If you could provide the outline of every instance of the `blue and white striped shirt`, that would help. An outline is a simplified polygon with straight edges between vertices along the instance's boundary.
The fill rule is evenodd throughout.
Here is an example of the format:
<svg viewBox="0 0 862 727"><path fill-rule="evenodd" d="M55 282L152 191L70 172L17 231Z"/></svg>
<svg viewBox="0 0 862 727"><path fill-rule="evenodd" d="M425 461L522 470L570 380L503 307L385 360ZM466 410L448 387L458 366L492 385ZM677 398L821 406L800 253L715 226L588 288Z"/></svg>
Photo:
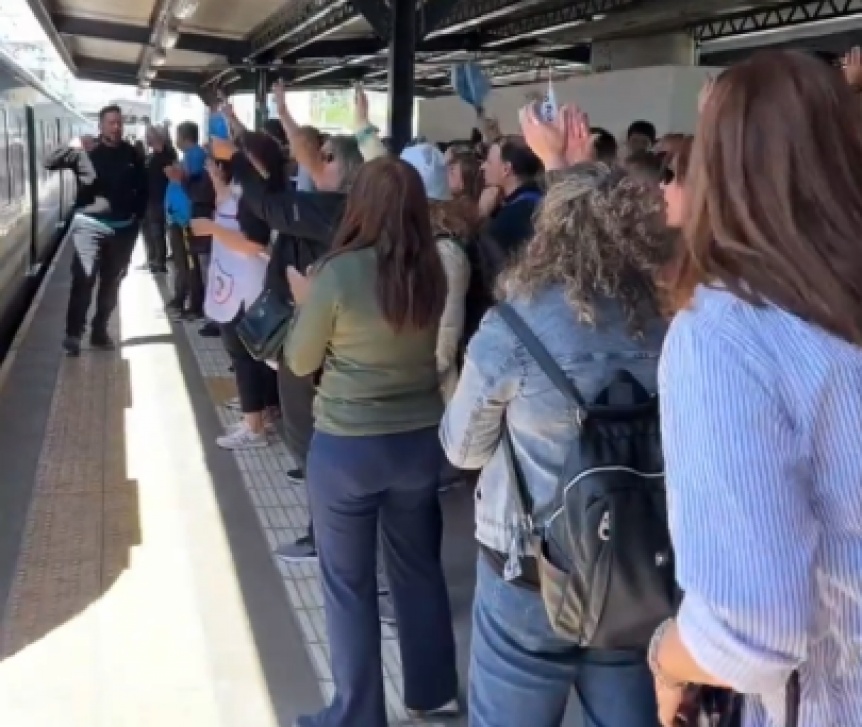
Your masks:
<svg viewBox="0 0 862 727"><path fill-rule="evenodd" d="M784 690L791 672L799 668L802 686L800 727L862 727L862 446L862 351L775 307L756 308L723 291L700 289L692 308L677 315L666 338L660 372L663 442L666 459L670 522L677 558L677 578L686 595L678 617L681 638L702 668L750 697L746 702L745 727L784 727Z"/></svg>

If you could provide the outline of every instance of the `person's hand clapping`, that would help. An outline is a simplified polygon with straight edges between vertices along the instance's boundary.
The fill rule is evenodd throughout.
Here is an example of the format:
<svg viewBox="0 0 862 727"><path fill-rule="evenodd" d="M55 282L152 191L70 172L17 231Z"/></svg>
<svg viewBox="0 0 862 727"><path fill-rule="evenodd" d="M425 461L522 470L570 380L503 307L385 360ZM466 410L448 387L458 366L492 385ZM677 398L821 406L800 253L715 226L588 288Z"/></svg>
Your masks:
<svg viewBox="0 0 862 727"><path fill-rule="evenodd" d="M179 164L175 163L167 166L163 170L165 175L170 181L175 182L181 182L183 177L181 168Z"/></svg>
<svg viewBox="0 0 862 727"><path fill-rule="evenodd" d="M307 298L310 288L311 283L309 278L301 273L291 265L286 272L288 282L296 305L301 305Z"/></svg>
<svg viewBox="0 0 862 727"><path fill-rule="evenodd" d="M369 125L369 104L367 95L362 85L357 83L354 92L354 112L355 122L357 130L361 129Z"/></svg>
<svg viewBox="0 0 862 727"><path fill-rule="evenodd" d="M538 103L531 103L521 109L519 116L522 133L526 142L532 151L544 164L546 172L566 166L566 135L564 131L564 125L560 120L562 116L553 122L546 121L542 118Z"/></svg>
<svg viewBox="0 0 862 727"><path fill-rule="evenodd" d="M844 76L850 86L857 90L862 89L862 50L858 46L853 48L843 57L842 64Z"/></svg>
<svg viewBox="0 0 862 727"><path fill-rule="evenodd" d="M287 109L286 94L287 87L283 79L277 79L272 86L272 91L276 105L279 111L285 110Z"/></svg>
<svg viewBox="0 0 862 727"><path fill-rule="evenodd" d="M238 150L235 143L232 140L213 137L210 140L211 153L214 158L220 161L228 161L236 154Z"/></svg>
<svg viewBox="0 0 862 727"><path fill-rule="evenodd" d="M207 236L213 234L213 229L215 225L212 219L204 218L196 218L191 220L190 227L193 235L198 236Z"/></svg>
<svg viewBox="0 0 862 727"><path fill-rule="evenodd" d="M565 161L568 166L595 160L595 137L591 131L589 117L576 106L570 105L564 105L558 116L558 124L562 127L565 140L564 155Z"/></svg>

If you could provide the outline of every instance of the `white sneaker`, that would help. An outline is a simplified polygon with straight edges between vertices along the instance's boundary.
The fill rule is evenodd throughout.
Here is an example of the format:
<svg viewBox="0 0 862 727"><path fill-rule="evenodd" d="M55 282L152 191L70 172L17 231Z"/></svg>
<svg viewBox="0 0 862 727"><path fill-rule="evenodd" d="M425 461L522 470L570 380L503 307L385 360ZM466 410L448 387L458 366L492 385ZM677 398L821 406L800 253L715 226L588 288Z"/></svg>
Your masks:
<svg viewBox="0 0 862 727"><path fill-rule="evenodd" d="M260 448L268 446L268 440L265 432L253 433L243 421L238 425L229 429L226 434L217 438L216 442L218 446L224 449L233 450Z"/></svg>
<svg viewBox="0 0 862 727"><path fill-rule="evenodd" d="M413 719L419 720L438 717L443 718L450 718L459 716L461 711L459 703L456 698L435 709L422 711L407 709L408 715Z"/></svg>

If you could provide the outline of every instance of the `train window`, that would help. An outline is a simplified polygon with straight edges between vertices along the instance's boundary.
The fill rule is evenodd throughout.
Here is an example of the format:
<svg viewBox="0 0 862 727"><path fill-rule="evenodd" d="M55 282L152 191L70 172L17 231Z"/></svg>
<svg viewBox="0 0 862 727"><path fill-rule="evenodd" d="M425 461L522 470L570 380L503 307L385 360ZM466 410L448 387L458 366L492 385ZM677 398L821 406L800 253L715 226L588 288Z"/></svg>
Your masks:
<svg viewBox="0 0 862 727"><path fill-rule="evenodd" d="M26 136L26 127L22 117L9 118L7 126L9 146L8 145L9 165L11 176L11 191L13 200L18 200L23 198L28 185L28 170Z"/></svg>
<svg viewBox="0 0 862 727"><path fill-rule="evenodd" d="M10 203L12 195L11 186L12 182L10 170L9 148L6 124L7 123L5 110L0 109L0 205Z"/></svg>

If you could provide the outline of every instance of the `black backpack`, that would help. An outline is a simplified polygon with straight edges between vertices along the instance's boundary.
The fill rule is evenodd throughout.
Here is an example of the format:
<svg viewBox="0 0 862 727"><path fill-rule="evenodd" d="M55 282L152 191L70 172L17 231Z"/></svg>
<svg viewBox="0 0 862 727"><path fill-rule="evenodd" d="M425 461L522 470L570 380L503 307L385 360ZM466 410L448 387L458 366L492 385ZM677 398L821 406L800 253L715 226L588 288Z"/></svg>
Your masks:
<svg viewBox="0 0 862 727"><path fill-rule="evenodd" d="M629 372L621 369L590 406L519 314L507 304L500 304L497 311L557 389L577 409L580 434L566 458L553 501L537 511L516 460L509 428L504 426L503 447L514 476L518 499L539 565L541 592L554 632L584 648L631 650L646 650L656 626L675 613L677 602L673 556L668 528L657 396L649 394Z"/></svg>

